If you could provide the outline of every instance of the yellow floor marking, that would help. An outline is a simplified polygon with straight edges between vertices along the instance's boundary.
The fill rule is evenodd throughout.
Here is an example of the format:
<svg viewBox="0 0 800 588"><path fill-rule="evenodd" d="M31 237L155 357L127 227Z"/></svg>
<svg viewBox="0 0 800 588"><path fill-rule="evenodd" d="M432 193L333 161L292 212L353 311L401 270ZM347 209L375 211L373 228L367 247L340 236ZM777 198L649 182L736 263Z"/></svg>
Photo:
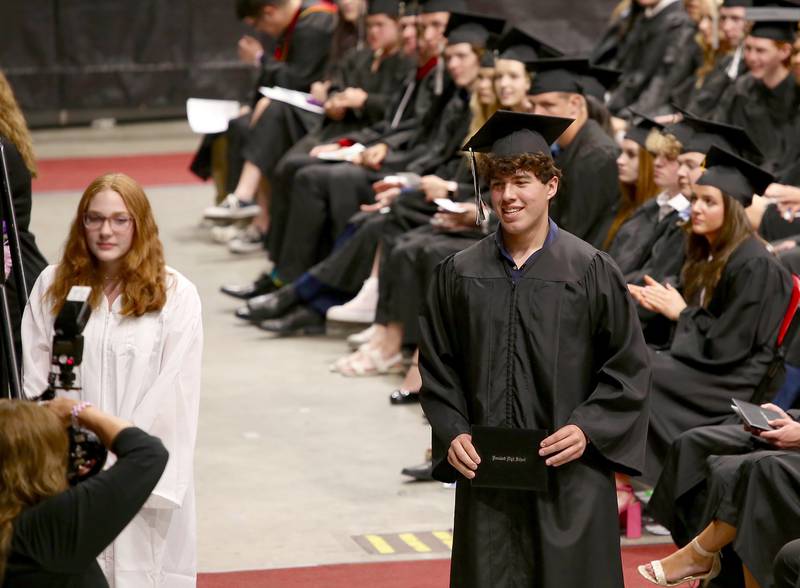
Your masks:
<svg viewBox="0 0 800 588"><path fill-rule="evenodd" d="M365 537L376 550L381 554L390 554L396 551L381 537L377 535L365 535Z"/></svg>
<svg viewBox="0 0 800 588"><path fill-rule="evenodd" d="M429 547L419 539L412 533L402 533L398 535L400 539L408 545L413 549L418 552L430 552L431 548Z"/></svg>
<svg viewBox="0 0 800 588"><path fill-rule="evenodd" d="M449 548L452 549L453 538L451 533L443 531L433 531L432 534Z"/></svg>

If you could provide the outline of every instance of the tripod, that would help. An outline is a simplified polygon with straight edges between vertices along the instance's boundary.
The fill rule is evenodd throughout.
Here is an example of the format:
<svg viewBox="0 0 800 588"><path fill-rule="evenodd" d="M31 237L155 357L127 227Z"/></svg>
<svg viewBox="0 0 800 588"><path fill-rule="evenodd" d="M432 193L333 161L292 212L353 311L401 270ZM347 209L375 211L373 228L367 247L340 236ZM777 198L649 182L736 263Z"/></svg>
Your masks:
<svg viewBox="0 0 800 588"><path fill-rule="evenodd" d="M11 274L15 282L18 307L23 310L27 302L27 286L22 263L22 256L13 201L13 196L9 176L4 143L0 139L0 218L4 223L9 242L12 265ZM22 398L21 373L20 358L17 357L13 336L5 272L0 270L0 323L2 330L0 368L4 377L0 377L0 397ZM5 268L5 248L1 248L0 258Z"/></svg>

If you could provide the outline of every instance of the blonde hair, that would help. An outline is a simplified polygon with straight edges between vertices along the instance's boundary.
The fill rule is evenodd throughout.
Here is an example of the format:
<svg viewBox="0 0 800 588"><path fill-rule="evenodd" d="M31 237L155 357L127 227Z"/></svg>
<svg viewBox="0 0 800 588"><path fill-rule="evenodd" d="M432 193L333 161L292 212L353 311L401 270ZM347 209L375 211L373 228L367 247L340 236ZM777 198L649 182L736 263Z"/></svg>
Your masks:
<svg viewBox="0 0 800 588"><path fill-rule="evenodd" d="M93 181L83 193L64 248L64 253L56 272L55 278L46 295L52 306L52 311L55 316L61 309L72 285L86 285L92 288L89 304L96 309L102 298L104 282L97 261L88 249L83 219L93 197L103 191L110 190L120 194L132 218L134 234L131 248L123 258L120 276L122 287L122 315L127 316L141 316L148 312L161 310L166 302L166 270L163 249L149 202L141 186L129 176L118 172L101 176Z"/></svg>
<svg viewBox="0 0 800 588"><path fill-rule="evenodd" d="M0 584L4 575L13 535L13 522L23 510L67 489L67 463L69 444L66 427L50 409L32 402L6 399L0 399L0 468L2 479L0 483Z"/></svg>
<svg viewBox="0 0 800 588"><path fill-rule="evenodd" d="M680 142L671 134L664 134L653 128L646 139L646 149L655 156L662 155L671 160L675 160L681 152L682 146Z"/></svg>
<svg viewBox="0 0 800 588"><path fill-rule="evenodd" d="M5 75L0 70L0 133L13 143L23 160L32 177L37 177L37 168L33 151L31 136L22 112L16 100L12 89Z"/></svg>

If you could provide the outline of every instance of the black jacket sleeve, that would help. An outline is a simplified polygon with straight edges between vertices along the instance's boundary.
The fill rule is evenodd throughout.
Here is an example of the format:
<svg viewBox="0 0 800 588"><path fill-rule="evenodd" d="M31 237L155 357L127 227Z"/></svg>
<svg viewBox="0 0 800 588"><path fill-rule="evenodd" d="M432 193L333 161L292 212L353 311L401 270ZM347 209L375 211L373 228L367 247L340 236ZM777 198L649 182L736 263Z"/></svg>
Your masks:
<svg viewBox="0 0 800 588"><path fill-rule="evenodd" d="M51 571L63 573L77 573L85 569L116 537L139 511L160 478L167 464L168 454L160 440L135 427L130 427L119 433L111 448L119 460L110 468L66 491L42 502L21 514L15 522L15 548L30 555Z"/></svg>

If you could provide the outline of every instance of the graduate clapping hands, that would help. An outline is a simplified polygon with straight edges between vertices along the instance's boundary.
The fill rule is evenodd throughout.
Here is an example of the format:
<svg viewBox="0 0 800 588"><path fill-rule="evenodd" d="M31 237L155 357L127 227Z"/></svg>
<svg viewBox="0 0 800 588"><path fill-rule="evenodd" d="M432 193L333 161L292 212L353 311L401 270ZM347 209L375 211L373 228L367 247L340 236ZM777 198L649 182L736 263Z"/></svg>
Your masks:
<svg viewBox="0 0 800 588"><path fill-rule="evenodd" d="M669 284L665 286L658 282L648 275L644 275L645 286L640 286L632 284L628 284L629 291L636 302L646 309L663 315L673 321L677 321L681 312L688 306L679 291Z"/></svg>

